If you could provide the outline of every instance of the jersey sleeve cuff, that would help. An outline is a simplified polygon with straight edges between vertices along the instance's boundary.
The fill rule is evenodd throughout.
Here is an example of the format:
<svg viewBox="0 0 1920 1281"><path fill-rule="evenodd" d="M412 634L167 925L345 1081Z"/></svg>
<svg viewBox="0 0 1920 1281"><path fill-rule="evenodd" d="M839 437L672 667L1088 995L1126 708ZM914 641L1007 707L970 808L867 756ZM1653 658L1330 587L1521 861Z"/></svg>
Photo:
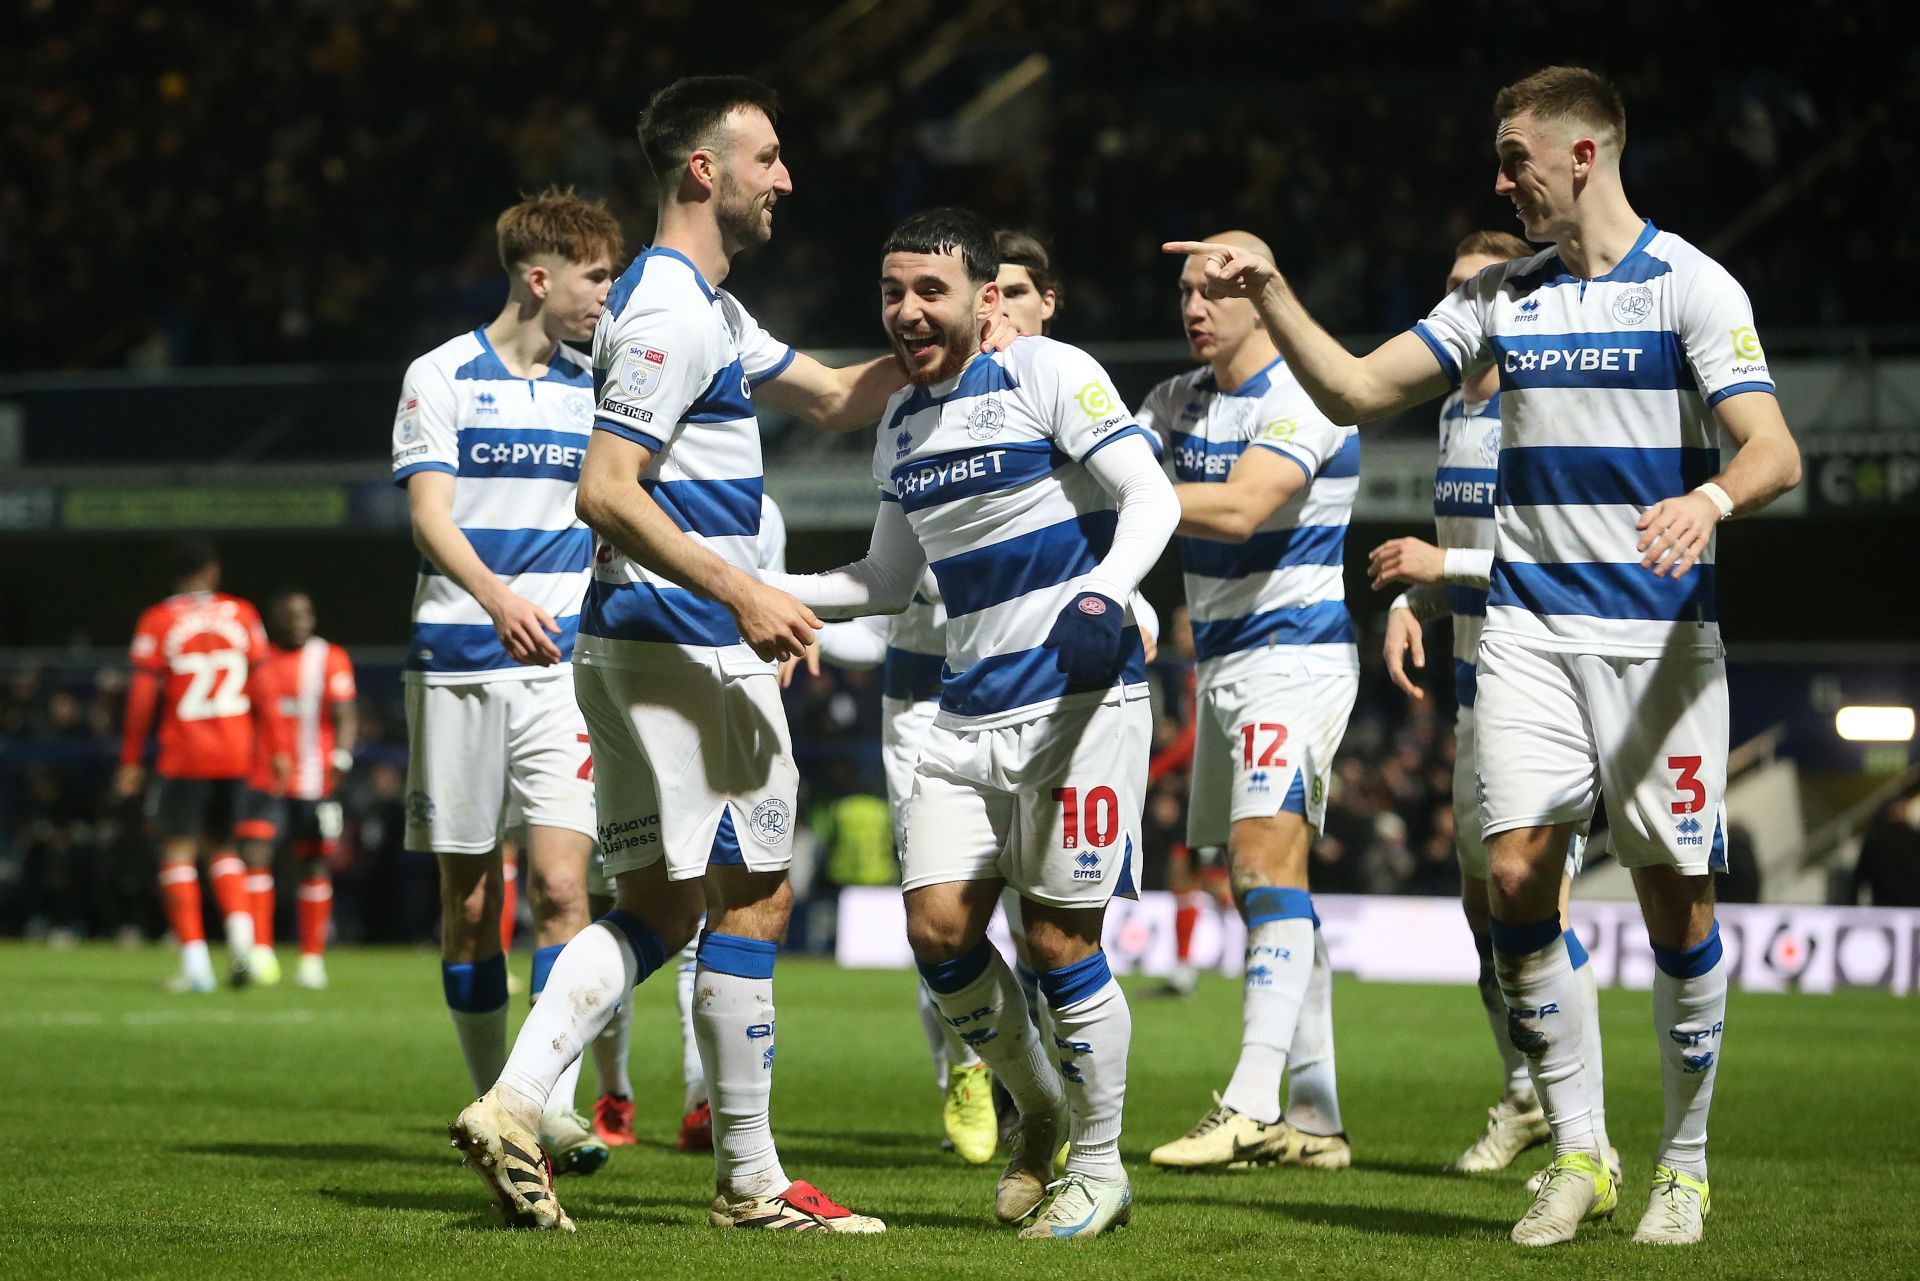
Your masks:
<svg viewBox="0 0 1920 1281"><path fill-rule="evenodd" d="M1762 381L1748 381L1730 385L1711 393L1706 402L1711 407L1730 397L1751 392L1762 392L1768 394L1777 394L1774 383Z"/></svg>
<svg viewBox="0 0 1920 1281"><path fill-rule="evenodd" d="M794 360L796 352L794 348L788 347L782 357L773 366L748 378L749 388L756 388L763 384L776 378L788 368Z"/></svg>
<svg viewBox="0 0 1920 1281"><path fill-rule="evenodd" d="M457 475L457 469L454 465L438 460L429 460L410 464L395 471L392 478L395 485L404 487L409 477L422 472L439 472L451 475Z"/></svg>
<svg viewBox="0 0 1920 1281"><path fill-rule="evenodd" d="M1314 479L1315 470L1312 464L1297 453L1278 443L1265 440L1256 440L1248 443L1252 446L1268 449L1300 467L1304 472L1309 483Z"/></svg>
<svg viewBox="0 0 1920 1281"><path fill-rule="evenodd" d="M620 438L640 445L656 453L664 449L664 442L656 436L621 423L613 422L602 416L596 416L593 421L593 429L606 432Z"/></svg>
<svg viewBox="0 0 1920 1281"><path fill-rule="evenodd" d="M1083 463L1094 454L1117 441L1133 436L1137 436L1147 441L1156 458L1160 457L1159 451L1154 448L1153 438L1136 424L1130 423L1125 429L1097 442L1082 455L1080 459Z"/></svg>
<svg viewBox="0 0 1920 1281"><path fill-rule="evenodd" d="M1435 357L1453 388L1458 388L1461 382L1461 375L1459 366L1449 351L1433 334L1423 321L1413 326L1411 330L1429 349Z"/></svg>

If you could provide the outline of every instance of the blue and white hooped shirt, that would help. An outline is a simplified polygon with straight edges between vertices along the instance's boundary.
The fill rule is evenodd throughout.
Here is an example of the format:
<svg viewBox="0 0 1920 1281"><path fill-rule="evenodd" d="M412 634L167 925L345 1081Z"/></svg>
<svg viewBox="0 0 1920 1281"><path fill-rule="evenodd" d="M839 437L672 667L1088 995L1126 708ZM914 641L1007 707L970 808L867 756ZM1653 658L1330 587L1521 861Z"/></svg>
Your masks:
<svg viewBox="0 0 1920 1281"><path fill-rule="evenodd" d="M1496 545L1484 634L1551 650L1631 656L1722 652L1716 605L1713 545L1685 578L1657 577L1641 567L1636 521L1652 504L1687 493L1721 470L1719 430L1710 409L1728 396L1775 390L1746 295L1725 268L1678 237L1648 224L1628 255L1609 273L1589 280L1569 275L1555 250L1487 268L1442 301L1414 330L1455 383L1492 363L1499 368L1502 429L1496 507Z"/></svg>

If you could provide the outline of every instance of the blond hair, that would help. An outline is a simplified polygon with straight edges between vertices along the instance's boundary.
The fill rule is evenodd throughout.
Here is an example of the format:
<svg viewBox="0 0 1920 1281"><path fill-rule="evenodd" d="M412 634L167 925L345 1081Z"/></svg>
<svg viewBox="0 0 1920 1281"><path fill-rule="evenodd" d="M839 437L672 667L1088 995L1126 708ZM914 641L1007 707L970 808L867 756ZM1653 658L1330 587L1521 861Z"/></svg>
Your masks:
<svg viewBox="0 0 1920 1281"><path fill-rule="evenodd" d="M541 255L557 257L574 264L588 264L602 257L616 263L623 251L623 237L619 224L602 200L587 201L570 188L551 186L536 195L529 196L500 215L495 225L500 263L510 274Z"/></svg>
<svg viewBox="0 0 1920 1281"><path fill-rule="evenodd" d="M1460 241L1454 252L1455 259L1470 256L1488 256L1504 261L1532 256L1537 251L1519 237L1508 232L1491 230L1479 230L1469 234Z"/></svg>

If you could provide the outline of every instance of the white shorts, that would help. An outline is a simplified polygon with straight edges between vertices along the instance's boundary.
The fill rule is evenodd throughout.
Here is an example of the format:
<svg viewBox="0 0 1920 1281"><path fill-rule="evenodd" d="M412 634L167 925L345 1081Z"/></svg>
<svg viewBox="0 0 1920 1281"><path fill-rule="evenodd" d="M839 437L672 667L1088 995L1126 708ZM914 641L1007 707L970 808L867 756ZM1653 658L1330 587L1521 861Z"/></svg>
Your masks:
<svg viewBox="0 0 1920 1281"><path fill-rule="evenodd" d="M1490 862L1483 830L1475 771L1477 733L1475 713L1473 707L1459 707L1456 725L1456 747L1452 783L1452 797L1457 851L1461 873L1482 881L1490 878ZM1578 877L1583 865L1587 835L1584 828L1570 836L1566 869L1569 879Z"/></svg>
<svg viewBox="0 0 1920 1281"><path fill-rule="evenodd" d="M409 738L405 848L436 853L489 854L497 848L510 811L518 822L594 835L595 819L586 729L575 699L574 668L564 664L536 678L435 685L409 680L404 689Z"/></svg>
<svg viewBox="0 0 1920 1281"><path fill-rule="evenodd" d="M1250 818L1269 818L1283 811L1301 814L1316 832L1323 826L1332 767L1357 697L1358 676L1356 672L1253 673L1199 687L1187 841L1193 847L1228 845L1232 822Z"/></svg>
<svg viewBox="0 0 1920 1281"><path fill-rule="evenodd" d="M882 757L896 847L904 846L904 824L907 802L912 793L915 769L938 710L938 699L912 701L901 699L883 698Z"/></svg>
<svg viewBox="0 0 1920 1281"><path fill-rule="evenodd" d="M1479 653L1476 766L1480 782L1482 831L1488 839L1506 830L1589 820L1598 795L1605 794L1615 857L1625 867L1666 866L1690 876L1726 868L1724 801L1730 720L1723 658L1694 656L1626 657L1552 652L1484 636Z"/></svg>
<svg viewBox="0 0 1920 1281"><path fill-rule="evenodd" d="M906 819L902 890L958 881L1001 878L1027 898L1061 907L1099 907L1114 895L1137 896L1141 820L1152 725L1150 702L1144 698L1057 710L1040 719L992 729L962 730L932 725L917 767Z"/></svg>
<svg viewBox="0 0 1920 1281"><path fill-rule="evenodd" d="M756 872L785 870L790 862L798 780L777 676L765 669L732 676L697 661L672 658L650 667L580 666L578 678L581 705L591 738L599 819L598 839L609 877L666 860L670 880L701 877L710 864L744 866Z"/></svg>

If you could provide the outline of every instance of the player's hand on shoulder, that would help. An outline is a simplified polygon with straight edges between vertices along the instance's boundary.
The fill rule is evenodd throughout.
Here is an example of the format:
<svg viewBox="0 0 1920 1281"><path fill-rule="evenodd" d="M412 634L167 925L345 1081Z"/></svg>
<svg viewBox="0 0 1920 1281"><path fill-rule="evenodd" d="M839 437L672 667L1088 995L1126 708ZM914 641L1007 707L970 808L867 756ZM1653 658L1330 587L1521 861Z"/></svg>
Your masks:
<svg viewBox="0 0 1920 1281"><path fill-rule="evenodd" d="M1445 556L1441 548L1416 538L1400 537L1381 544L1370 553L1368 571L1371 586L1376 590L1403 584L1429 584L1443 581Z"/></svg>
<svg viewBox="0 0 1920 1281"><path fill-rule="evenodd" d="M1281 279L1277 266L1267 257L1249 249L1212 242L1173 241L1162 244L1163 253L1183 256L1204 255L1205 294L1210 298L1254 297L1270 283Z"/></svg>
<svg viewBox="0 0 1920 1281"><path fill-rule="evenodd" d="M981 322L982 350L988 353L1006 350L1021 335L1003 309L997 309Z"/></svg>
<svg viewBox="0 0 1920 1281"><path fill-rule="evenodd" d="M1413 610L1402 606L1391 610L1388 618L1383 652L1386 668L1393 682L1417 703L1426 701L1425 691L1414 683L1405 669L1405 659L1411 654L1414 667L1425 669L1423 628Z"/></svg>
<svg viewBox="0 0 1920 1281"><path fill-rule="evenodd" d="M144 784L145 776L144 768L139 763L122 764L115 773L113 787L115 795L123 799L134 797L140 794Z"/></svg>
<svg viewBox="0 0 1920 1281"><path fill-rule="evenodd" d="M728 608L734 617L742 638L762 660L777 660L803 656L814 641L816 631L823 625L811 610L790 594L756 581L749 581Z"/></svg>
<svg viewBox="0 0 1920 1281"><path fill-rule="evenodd" d="M1118 602L1097 591L1081 591L1062 608L1044 644L1056 651L1056 665L1068 678L1069 688L1097 689L1117 679L1124 661L1124 612Z"/></svg>
<svg viewBox="0 0 1920 1281"><path fill-rule="evenodd" d="M1682 578L1704 552L1721 517L1712 500L1696 491L1663 500L1650 507L1635 524L1641 535L1636 548L1644 555L1640 565L1658 577Z"/></svg>
<svg viewBox="0 0 1920 1281"><path fill-rule="evenodd" d="M561 661L561 652L552 638L561 635L561 628L548 611L536 604L504 589L496 599L485 606L493 619L496 631L508 655L520 664L534 666L551 666Z"/></svg>

